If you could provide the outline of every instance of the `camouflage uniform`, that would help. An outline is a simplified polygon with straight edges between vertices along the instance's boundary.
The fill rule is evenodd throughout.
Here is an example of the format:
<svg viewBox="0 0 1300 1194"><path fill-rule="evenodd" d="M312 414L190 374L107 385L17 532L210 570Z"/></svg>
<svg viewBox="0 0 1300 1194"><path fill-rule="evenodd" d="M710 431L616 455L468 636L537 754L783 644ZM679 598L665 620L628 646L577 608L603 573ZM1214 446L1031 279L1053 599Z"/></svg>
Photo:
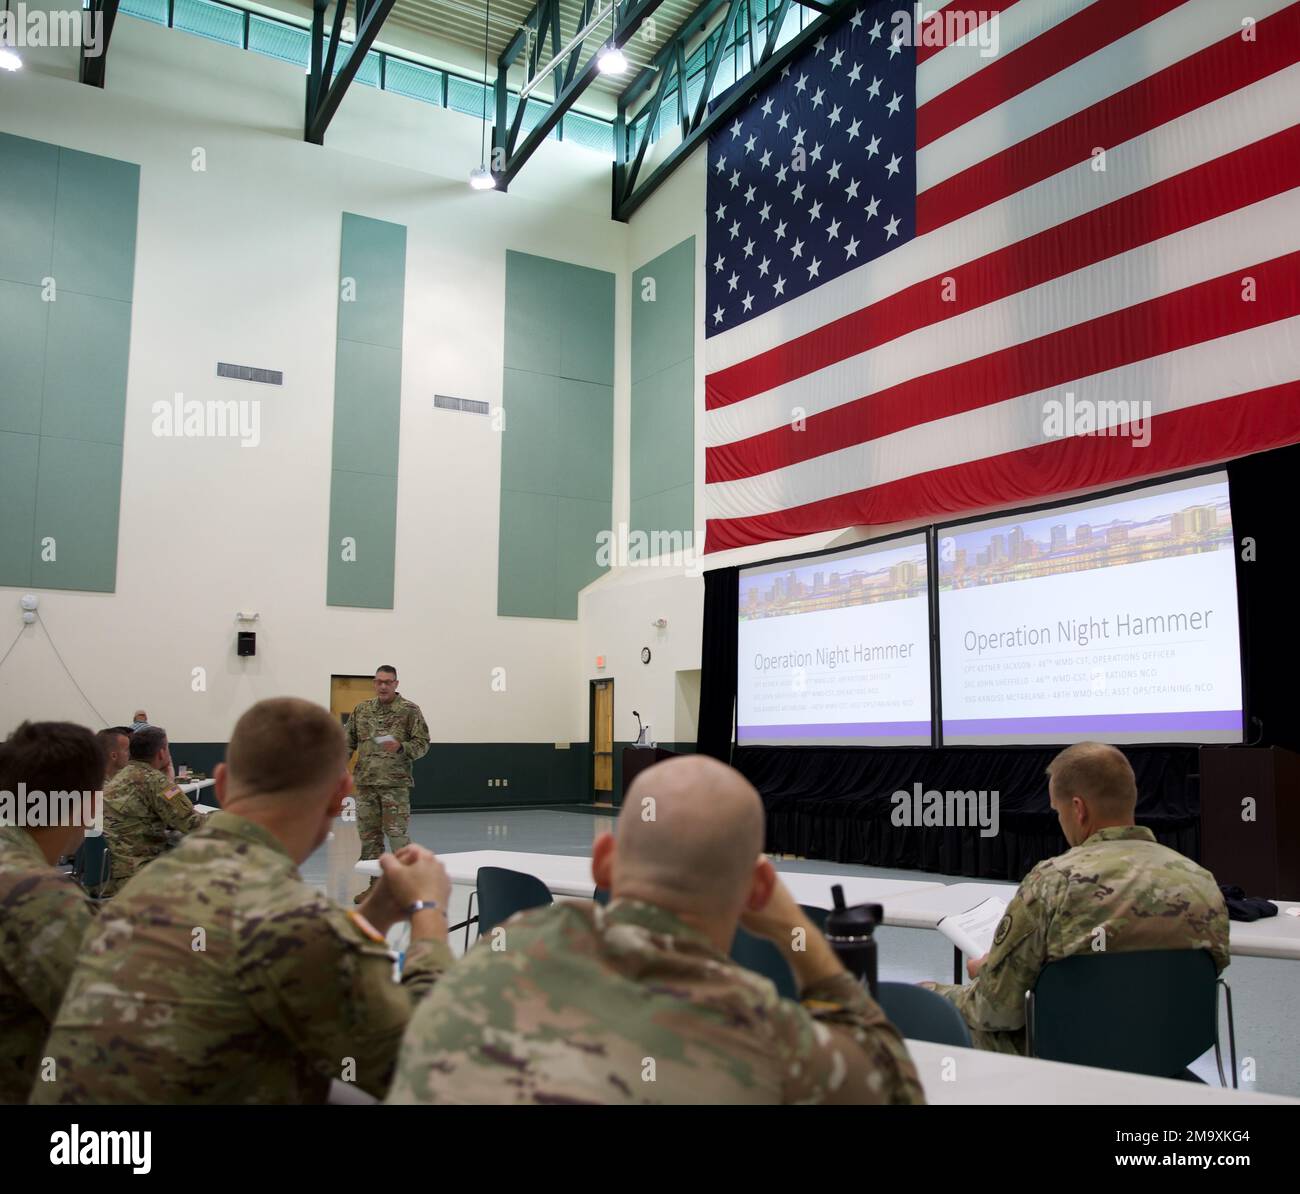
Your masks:
<svg viewBox="0 0 1300 1194"><path fill-rule="evenodd" d="M166 831L189 832L202 823L203 815L196 812L188 796L164 773L142 761L132 760L105 786L103 798L103 830L110 854L112 866L110 879L103 892L105 897L115 895L138 870L164 852L171 845Z"/></svg>
<svg viewBox="0 0 1300 1194"><path fill-rule="evenodd" d="M735 964L703 936L664 909L629 900L616 900L607 907L566 903L519 914L503 925L504 950L494 951L491 936L478 944L415 1013L403 1042L389 1103L594 1103L639 1104L922 1103L922 1088L899 1035L859 982L843 972L802 991L802 1004L779 997L770 981Z"/></svg>
<svg viewBox="0 0 1300 1194"><path fill-rule="evenodd" d="M73 882L48 865L36 842L22 827L0 827L0 1026L0 1104L25 1103L45 1051L43 1046L73 970L81 940L91 923L91 907Z"/></svg>
<svg viewBox="0 0 1300 1194"><path fill-rule="evenodd" d="M324 1101L331 1077L352 1082L377 1097L385 1092L410 1010L453 959L445 942L418 940L409 946L401 983L394 982L394 958L381 936L354 911L345 911L302 881L292 860L272 833L237 814L215 812L174 850L145 869L100 916L86 943L45 1049L58 1065L54 1082L35 1082L33 1103L295 1103Z"/></svg>
<svg viewBox="0 0 1300 1194"><path fill-rule="evenodd" d="M1103 828L1066 853L1039 863L1023 880L998 927L987 959L977 978L967 986L937 984L936 989L952 1001L963 1014L978 1048L1011 1053L1024 1053L1025 997L1045 964L1073 955L1094 952L1094 940L1101 940L1106 951L1209 950L1220 972L1229 964L1229 921L1224 901L1213 876L1186 857L1156 842L1149 828L1132 826Z"/></svg>
<svg viewBox="0 0 1300 1194"><path fill-rule="evenodd" d="M391 849L395 851L409 844L410 792L413 761L423 757L429 749L429 732L419 707L398 694L387 706L375 698L359 703L348 720L347 733L349 749L359 751L354 773L356 791L358 832L361 840L361 859L377 859L384 851L384 836L388 837ZM387 752L373 738L391 734L402 746L398 752Z"/></svg>

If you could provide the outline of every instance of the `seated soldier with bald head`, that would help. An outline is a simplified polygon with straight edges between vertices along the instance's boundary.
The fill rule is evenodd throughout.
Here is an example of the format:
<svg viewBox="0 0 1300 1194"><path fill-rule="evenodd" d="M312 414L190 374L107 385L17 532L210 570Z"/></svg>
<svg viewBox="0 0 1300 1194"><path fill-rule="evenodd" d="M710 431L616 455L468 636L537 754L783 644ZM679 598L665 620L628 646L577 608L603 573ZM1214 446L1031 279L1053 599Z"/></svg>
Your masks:
<svg viewBox="0 0 1300 1194"><path fill-rule="evenodd" d="M635 780L614 832L600 835L593 847L593 879L612 894L609 906L566 902L516 915L473 949L416 1010L403 1042L389 1103L852 1104L919 1103L924 1100L914 1067L896 1030L860 983L850 976L762 856L764 817L759 795L737 772L710 757L690 756L658 763ZM778 944L801 987L801 1003L781 998L769 980L739 966L728 955L738 923Z"/></svg>
<svg viewBox="0 0 1300 1194"><path fill-rule="evenodd" d="M1025 1052L1025 998L1046 963L1093 951L1208 950L1220 972L1229 964L1229 921L1224 901L1213 875L1183 855L1156 842L1151 830L1135 825L1136 779L1127 758L1113 746L1087 741L1065 749L1048 765L1049 800L1071 849L1034 867L1020 885L995 933L993 946L985 957L968 961L969 986L923 983L949 998L963 1014L977 1047L1016 1054Z"/></svg>

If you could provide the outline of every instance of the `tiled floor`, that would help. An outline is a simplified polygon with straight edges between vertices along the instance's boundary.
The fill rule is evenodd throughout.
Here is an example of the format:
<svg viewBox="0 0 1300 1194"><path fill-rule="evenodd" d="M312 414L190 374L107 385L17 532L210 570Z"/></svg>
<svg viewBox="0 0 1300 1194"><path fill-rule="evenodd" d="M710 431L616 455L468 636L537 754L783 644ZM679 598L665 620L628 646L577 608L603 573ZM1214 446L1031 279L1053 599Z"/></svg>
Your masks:
<svg viewBox="0 0 1300 1194"><path fill-rule="evenodd" d="M1300 963L1266 959L1238 958L1224 975L1232 988L1239 1064L1243 1088L1300 1097L1300 1027L1293 1016L1296 992L1300 990ZM420 813L412 817L412 839L438 852L496 849L575 855L588 853L594 837L612 825L611 817L579 811L518 809L477 812ZM885 927L878 931L880 978L894 981L951 980L952 952L945 939L933 931ZM345 903L366 884L352 869L360 851L354 823L337 822L333 836L303 866L304 877ZM791 869L924 880L945 883L964 881L962 877L810 861L780 863ZM1204 1080L1218 1084L1212 1052L1191 1067ZM468 889L457 889L453 898L452 919L463 919L468 904ZM1227 1066L1226 1027L1222 1035ZM1153 1020L1161 1014L1160 1008L1151 1008ZM460 934L452 947L460 953Z"/></svg>

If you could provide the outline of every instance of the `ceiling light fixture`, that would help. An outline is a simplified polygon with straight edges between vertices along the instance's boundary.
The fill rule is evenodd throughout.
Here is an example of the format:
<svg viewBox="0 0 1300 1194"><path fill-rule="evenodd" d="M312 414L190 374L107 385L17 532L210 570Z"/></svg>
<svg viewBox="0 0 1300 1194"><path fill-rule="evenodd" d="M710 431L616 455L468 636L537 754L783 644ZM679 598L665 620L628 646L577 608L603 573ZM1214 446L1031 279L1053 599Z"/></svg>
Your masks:
<svg viewBox="0 0 1300 1194"><path fill-rule="evenodd" d="M622 49L614 40L618 29L618 0L614 0L612 7L611 39L599 50L597 57L597 68L600 73L615 75L625 73L628 67L627 59Z"/></svg>
<svg viewBox="0 0 1300 1194"><path fill-rule="evenodd" d="M626 72L628 65L626 57L621 48L612 43L607 43L599 53L597 63L600 72L606 74L621 74Z"/></svg>
<svg viewBox="0 0 1300 1194"><path fill-rule="evenodd" d="M485 11L484 59L481 136L480 145L481 153L479 165L470 172L469 183L472 189L482 191L496 189L496 181L487 165L486 150L486 121L488 86L490 0L487 0Z"/></svg>

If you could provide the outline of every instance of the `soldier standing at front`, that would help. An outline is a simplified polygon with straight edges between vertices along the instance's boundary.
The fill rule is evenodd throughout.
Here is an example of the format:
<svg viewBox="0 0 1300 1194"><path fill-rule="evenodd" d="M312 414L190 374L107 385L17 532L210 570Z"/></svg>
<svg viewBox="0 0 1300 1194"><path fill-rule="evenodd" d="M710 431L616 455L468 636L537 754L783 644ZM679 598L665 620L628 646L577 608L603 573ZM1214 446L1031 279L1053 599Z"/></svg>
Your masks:
<svg viewBox="0 0 1300 1194"><path fill-rule="evenodd" d="M376 698L358 703L347 725L348 748L359 752L353 774L362 860L378 859L383 852L385 834L394 853L409 844L411 764L428 753L429 729L418 706L402 697L397 690L397 672L393 666L384 665L377 669L374 679ZM364 892L355 897L358 903L366 897Z"/></svg>

